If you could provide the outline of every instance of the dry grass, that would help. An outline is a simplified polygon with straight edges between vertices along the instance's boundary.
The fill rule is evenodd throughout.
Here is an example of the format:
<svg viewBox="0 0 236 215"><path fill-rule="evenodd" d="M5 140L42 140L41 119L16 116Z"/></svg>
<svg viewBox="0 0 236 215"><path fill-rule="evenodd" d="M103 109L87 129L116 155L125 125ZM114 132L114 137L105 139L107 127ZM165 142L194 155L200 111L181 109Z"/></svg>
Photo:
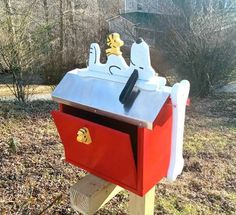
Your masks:
<svg viewBox="0 0 236 215"><path fill-rule="evenodd" d="M174 183L164 182L158 185L156 202L157 208L156 214L215 214L235 214L236 208L236 183L235 179L236 171L236 118L236 96L223 94L211 99L194 100L191 105L187 114L184 151L185 163L184 171L179 180Z"/></svg>
<svg viewBox="0 0 236 215"><path fill-rule="evenodd" d="M30 85L29 88L29 93L32 94L32 93L35 94L45 94L53 92L52 91L52 87L54 86L38 85ZM0 84L0 97L6 97L13 96L12 91L4 84Z"/></svg>
<svg viewBox="0 0 236 215"><path fill-rule="evenodd" d="M56 199L55 203L43 214L76 214L70 207L68 192L70 186L86 174L85 172L68 164L63 161L63 148L50 115L51 110L58 107L50 101L33 101L24 106L20 106L16 101L0 101L0 202L1 214L39 214ZM165 181L157 185L155 214L233 214L236 210L236 127L236 96L230 95L220 95L210 99L193 100L187 114L184 151L185 165L183 174L173 183ZM118 195L96 214L127 214L128 193L124 192Z"/></svg>

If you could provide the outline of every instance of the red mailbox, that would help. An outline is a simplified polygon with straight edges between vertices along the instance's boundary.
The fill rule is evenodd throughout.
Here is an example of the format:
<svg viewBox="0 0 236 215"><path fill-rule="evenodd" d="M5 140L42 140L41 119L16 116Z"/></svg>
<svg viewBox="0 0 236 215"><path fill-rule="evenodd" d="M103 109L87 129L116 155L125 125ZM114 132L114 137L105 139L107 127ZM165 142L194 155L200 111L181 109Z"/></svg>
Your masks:
<svg viewBox="0 0 236 215"><path fill-rule="evenodd" d="M53 92L52 98L61 105L58 111L53 111L52 115L64 146L66 161L72 164L82 168L95 175L142 196L164 177L174 180L181 173L183 166L182 148L185 107L189 89L189 81L183 81L171 87L165 86L165 79L156 75L150 64L149 47L141 38L131 46L131 66L127 65L122 57L119 47L123 44L118 34L111 34L108 38L108 45L112 46L107 51L108 59L106 64L100 64L100 49L98 44L91 44L88 68L78 69L68 72Z"/></svg>

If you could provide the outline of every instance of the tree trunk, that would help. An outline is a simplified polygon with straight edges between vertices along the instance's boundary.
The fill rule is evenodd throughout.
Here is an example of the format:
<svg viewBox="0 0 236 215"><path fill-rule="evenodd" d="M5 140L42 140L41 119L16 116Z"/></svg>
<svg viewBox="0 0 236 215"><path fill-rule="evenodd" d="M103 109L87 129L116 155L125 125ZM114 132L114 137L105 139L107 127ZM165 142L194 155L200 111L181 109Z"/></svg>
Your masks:
<svg viewBox="0 0 236 215"><path fill-rule="evenodd" d="M12 18L13 14L13 11L11 5L11 1L9 0L3 0L5 5L7 15L8 23L7 22L8 26L8 29L11 36L14 36L15 34L15 30L13 20L13 16Z"/></svg>
<svg viewBox="0 0 236 215"><path fill-rule="evenodd" d="M14 23L14 19L13 14L14 14L11 6L11 1L9 0L4 0L5 7L7 16L7 24L8 28L9 36L12 52L14 54L13 61L14 64L18 64L18 53L16 47L15 48L16 42L16 36Z"/></svg>
<svg viewBox="0 0 236 215"><path fill-rule="evenodd" d="M71 50L70 53L72 56L70 57L71 61L71 63L75 63L76 49L76 45L77 31L75 23L75 12L74 1L72 0L67 0L67 8L69 12L69 24L71 33L70 37L71 35L70 41L71 39L71 47L68 48Z"/></svg>
<svg viewBox="0 0 236 215"><path fill-rule="evenodd" d="M17 43L15 27L14 22L14 13L11 4L11 0L3 0L7 17L7 23L9 35L9 42L12 52L11 51L11 56L9 60L9 69L12 74L13 82L13 93L18 100L24 102L25 102L26 99L25 88L24 84L20 58L18 49L17 47L18 43Z"/></svg>
<svg viewBox="0 0 236 215"><path fill-rule="evenodd" d="M60 22L60 62L62 66L63 64L63 60L64 44L64 17L63 4L63 0L60 0L59 2L59 6Z"/></svg>
<svg viewBox="0 0 236 215"><path fill-rule="evenodd" d="M49 28L49 13L48 0L43 0L43 6L45 18L46 31L45 35L47 44L48 44L48 48L46 52L47 55L50 55L52 49L51 46L50 42L51 38L51 32L50 32L51 30Z"/></svg>

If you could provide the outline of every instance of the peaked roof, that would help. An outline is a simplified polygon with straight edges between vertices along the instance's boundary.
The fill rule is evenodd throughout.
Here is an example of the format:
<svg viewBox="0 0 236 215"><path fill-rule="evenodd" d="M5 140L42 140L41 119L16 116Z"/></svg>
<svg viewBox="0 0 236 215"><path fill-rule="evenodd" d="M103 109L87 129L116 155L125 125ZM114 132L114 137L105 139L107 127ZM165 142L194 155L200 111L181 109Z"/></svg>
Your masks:
<svg viewBox="0 0 236 215"><path fill-rule="evenodd" d="M164 104L169 97L171 88L167 87L163 87L163 89L151 91L145 90L136 91L139 93L129 102L131 102L128 106L124 106L119 100L120 94L126 83L115 82L103 79L90 77L80 77L80 70L77 69L67 73L55 89L52 94L52 99L57 102L83 109L91 112L95 112L100 115L107 116L112 118L121 120L136 125L152 129L156 118L161 110Z"/></svg>

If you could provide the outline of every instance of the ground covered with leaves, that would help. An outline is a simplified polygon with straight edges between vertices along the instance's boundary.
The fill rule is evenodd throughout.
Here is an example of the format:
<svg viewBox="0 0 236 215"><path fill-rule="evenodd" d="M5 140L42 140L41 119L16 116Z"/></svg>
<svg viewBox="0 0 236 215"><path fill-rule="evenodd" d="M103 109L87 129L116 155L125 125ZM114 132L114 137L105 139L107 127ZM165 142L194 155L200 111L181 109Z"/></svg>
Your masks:
<svg viewBox="0 0 236 215"><path fill-rule="evenodd" d="M58 107L52 101L32 101L25 106L17 102L4 100L0 102L0 214L73 214L77 214L70 207L68 191L71 186L87 173L64 162L63 148L50 115L50 111ZM206 99L193 99L187 113L184 149L185 165L183 173L176 182L172 183L165 180L156 186L155 214L223 214L235 214L236 208L236 95L222 94ZM127 214L128 196L127 192L121 192L101 210L96 214Z"/></svg>

